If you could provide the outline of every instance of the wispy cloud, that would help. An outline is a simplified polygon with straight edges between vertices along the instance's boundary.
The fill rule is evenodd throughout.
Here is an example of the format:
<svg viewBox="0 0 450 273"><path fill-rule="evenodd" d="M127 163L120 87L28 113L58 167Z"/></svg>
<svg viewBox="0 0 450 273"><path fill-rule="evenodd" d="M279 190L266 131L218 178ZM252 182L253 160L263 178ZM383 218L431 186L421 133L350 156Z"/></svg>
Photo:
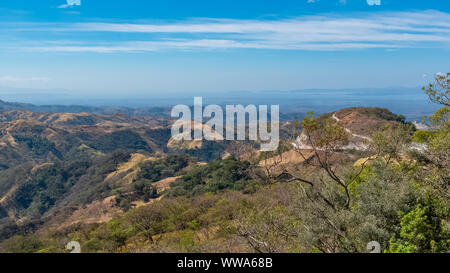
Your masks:
<svg viewBox="0 0 450 273"><path fill-rule="evenodd" d="M328 14L321 16L306 16L288 19L268 20L244 20L208 18L204 19L193 19L174 23L156 24L105 23L99 22L67 24L47 24L31 29L36 31L56 32L58 37L77 33L77 37L98 33L102 40L94 42L90 42L81 40L56 44L45 43L21 46L24 50L75 52L101 52L99 53L152 51L165 50L195 50L234 49L238 48L257 49L292 50L348 50L378 48L385 49L441 47L450 48L450 14L436 11L419 11L417 12L390 12L346 15L346 17L333 14ZM121 34L119 39L112 39L108 33L129 33L136 41L127 38ZM30 30L22 25L19 31Z"/></svg>
<svg viewBox="0 0 450 273"><path fill-rule="evenodd" d="M6 84L25 83L31 83L36 82L45 83L50 81L50 78L46 77L31 77L25 78L21 77L9 76L0 76L0 83Z"/></svg>
<svg viewBox="0 0 450 273"><path fill-rule="evenodd" d="M59 6L57 7L59 8L68 8L76 6L80 6L81 4L81 0L67 0L66 3L67 4L63 4Z"/></svg>
<svg viewBox="0 0 450 273"><path fill-rule="evenodd" d="M406 46L400 46L385 44L357 43L329 43L325 44L309 43L304 43L296 45L289 45L277 43L267 44L251 42L241 42L229 40L215 40L211 39L197 40L188 40L178 39L180 40L167 41L145 42L138 41L100 45L94 45L54 46L47 46L28 48L23 49L29 51L56 52L89 52L104 53L137 52L148 52L174 50L182 50L186 51L195 50L209 50L242 49L260 49L293 50L324 51L328 51L358 49L381 48L406 48Z"/></svg>

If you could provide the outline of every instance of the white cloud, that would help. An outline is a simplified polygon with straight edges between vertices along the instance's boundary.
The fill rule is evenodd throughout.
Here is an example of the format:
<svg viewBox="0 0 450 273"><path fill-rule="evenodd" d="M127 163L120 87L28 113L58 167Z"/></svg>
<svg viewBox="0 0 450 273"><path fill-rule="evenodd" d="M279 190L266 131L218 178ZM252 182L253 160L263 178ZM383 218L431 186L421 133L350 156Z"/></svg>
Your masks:
<svg viewBox="0 0 450 273"><path fill-rule="evenodd" d="M81 4L81 0L67 0L67 3L62 5L58 6L58 8L69 8L75 6L80 6Z"/></svg>
<svg viewBox="0 0 450 273"><path fill-rule="evenodd" d="M196 50L200 49L205 50L247 49L261 49L284 50L297 50L320 51L331 51L357 49L382 48L392 47L397 48L401 47L385 44L355 43L331 43L323 44L309 43L297 44L267 43L243 42L228 40L209 40L181 40L167 41L145 42L137 41L131 42L100 45L51 46L33 47L32 51L57 52L86 52L107 53L130 52L147 52L156 51L179 50Z"/></svg>
<svg viewBox="0 0 450 273"><path fill-rule="evenodd" d="M367 0L367 4L371 6L375 5L380 6L381 4L381 0Z"/></svg>
<svg viewBox="0 0 450 273"><path fill-rule="evenodd" d="M350 17L343 17L337 14L330 14L322 16L304 16L290 19L268 20L243 20L206 18L208 19L193 19L175 23L155 24L103 23L96 22L90 23L78 23L69 25L59 24L46 24L34 30L72 34L74 33L97 32L104 37L113 37L109 33L134 33L133 37L140 37L139 41L125 40L104 40L99 42L65 41L27 45L20 47L27 50L75 52L129 52L167 50L228 49L238 48L261 49L290 50L347 50L377 48L387 49L440 47L445 48L450 48L450 14L436 11L419 11L417 12L393 12L354 14Z"/></svg>

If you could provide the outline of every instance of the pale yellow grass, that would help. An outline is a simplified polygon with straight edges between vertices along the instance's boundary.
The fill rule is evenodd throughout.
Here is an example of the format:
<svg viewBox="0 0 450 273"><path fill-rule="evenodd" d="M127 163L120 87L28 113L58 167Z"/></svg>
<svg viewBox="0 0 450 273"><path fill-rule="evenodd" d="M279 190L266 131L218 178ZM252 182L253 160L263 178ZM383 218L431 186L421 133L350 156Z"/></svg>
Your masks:
<svg viewBox="0 0 450 273"><path fill-rule="evenodd" d="M130 160L124 163L120 164L116 171L109 174L105 179L105 181L107 181L114 177L123 173L129 172L129 171L134 169L141 163L147 161L155 160L155 158L153 157L148 157L142 154L136 153L132 154ZM127 179L131 179L134 177L130 174L126 175Z"/></svg>

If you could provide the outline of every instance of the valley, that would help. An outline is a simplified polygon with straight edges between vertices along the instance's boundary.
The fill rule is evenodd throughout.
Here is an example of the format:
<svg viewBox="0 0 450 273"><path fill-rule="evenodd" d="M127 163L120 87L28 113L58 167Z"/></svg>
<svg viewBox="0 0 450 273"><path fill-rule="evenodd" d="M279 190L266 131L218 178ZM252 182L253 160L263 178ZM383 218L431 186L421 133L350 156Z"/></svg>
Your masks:
<svg viewBox="0 0 450 273"><path fill-rule="evenodd" d="M276 152L260 152L252 142L185 141L178 143L171 138L170 129L173 121L164 117L128 116L123 114L103 115L84 113L50 113L25 110L0 111L0 240L6 249L11 242L37 234L46 239L38 245L50 247L49 251L62 251L64 241L75 239L82 241L83 248L89 251L127 252L142 251L195 251L195 247L204 252L213 247L217 251L246 252L253 248L259 251L274 251L275 249L254 245L261 241L253 232L260 236L270 231L247 230L251 228L269 228L249 225L250 218L264 212L262 205L269 204L271 221L281 221L292 228L298 224L289 212L277 212L278 206L289 208L293 203L292 190L303 183L314 185L313 178L323 170L340 183L336 169L358 168L363 161L359 175L368 171L369 161L389 162L393 156L397 165L402 160L413 160L406 150L377 151L375 145L377 131L387 136L404 127L407 135L413 135L417 128L403 117L393 114L388 109L359 107L344 109L314 118L308 117L301 121L287 121L281 123L282 144ZM93 244L91 235L82 235L78 232L111 232L120 226L123 243L106 241ZM315 130L334 130L343 139L316 140ZM133 225L134 221L144 221L142 213L153 215L151 219L166 227ZM341 188L349 192L353 190L348 182L342 182ZM239 210L255 210L249 214L240 215ZM306 122L309 118L317 124L310 128ZM247 202L253 203L252 208L244 208ZM132 233L126 236L127 225ZM284 241L279 238L274 243L278 244ZM183 240L190 241L185 246Z"/></svg>

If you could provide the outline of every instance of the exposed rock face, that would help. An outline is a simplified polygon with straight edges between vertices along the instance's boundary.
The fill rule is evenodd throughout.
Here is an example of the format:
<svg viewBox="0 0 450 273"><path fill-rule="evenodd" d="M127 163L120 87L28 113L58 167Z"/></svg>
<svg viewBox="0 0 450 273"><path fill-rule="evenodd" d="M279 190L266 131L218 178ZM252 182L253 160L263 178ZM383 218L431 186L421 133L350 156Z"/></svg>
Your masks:
<svg viewBox="0 0 450 273"><path fill-rule="evenodd" d="M418 130L422 130L426 131L431 130L433 129L429 126L423 123L421 123L417 121L414 121L412 122L416 129Z"/></svg>

